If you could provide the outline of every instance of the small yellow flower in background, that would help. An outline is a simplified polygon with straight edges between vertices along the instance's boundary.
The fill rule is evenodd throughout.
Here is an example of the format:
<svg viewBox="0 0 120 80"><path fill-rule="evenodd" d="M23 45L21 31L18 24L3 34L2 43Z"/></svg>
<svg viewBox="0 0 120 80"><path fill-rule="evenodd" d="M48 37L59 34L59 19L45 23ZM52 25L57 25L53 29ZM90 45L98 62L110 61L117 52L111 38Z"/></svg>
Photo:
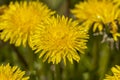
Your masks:
<svg viewBox="0 0 120 80"><path fill-rule="evenodd" d="M84 53L84 49L88 48L87 47L86 44L88 37L86 29L78 25L78 22L74 21L71 20L73 19L68 19L67 17L65 18L64 16L60 17L62 16L53 17L55 16L51 17L51 19L49 19L44 22L44 25L45 26L41 25L40 26L36 28L35 32L32 37L31 43L33 51L34 50L36 50L36 53L40 51L41 52L39 56L40 58L43 57L43 61L49 60L48 61L48 63L53 62L53 64L57 64L61 61L63 60L66 65L66 59L68 59L72 64L74 59L75 61L79 62L80 58L80 56L78 52L83 53Z"/></svg>
<svg viewBox="0 0 120 80"><path fill-rule="evenodd" d="M36 27L40 24L41 24L42 21L48 18L53 14L55 13L53 12L49 9L48 8L47 6L40 2L36 1L28 1L30 2L24 1L19 2L21 3L17 2L11 2L10 5L9 4L7 11L6 9L4 15L0 16L1 19L0 24L0 30L3 30L0 33L0 39L5 40L3 41L7 41L9 40L11 44L15 44L15 46L20 46L22 44L25 46L28 41L28 45L29 44L30 38L30 36L33 32L35 27Z"/></svg>
<svg viewBox="0 0 120 80"><path fill-rule="evenodd" d="M111 69L113 73L113 76L109 75L106 75L106 78L103 80L120 80L120 66L116 65L116 67L112 67L112 69Z"/></svg>
<svg viewBox="0 0 120 80"><path fill-rule="evenodd" d="M17 66L12 67L8 64L6 65L1 65L0 68L0 80L28 80L30 78L28 77L22 77L25 75L25 71L21 71Z"/></svg>
<svg viewBox="0 0 120 80"><path fill-rule="evenodd" d="M118 38L116 37L120 37L120 34L118 28L118 24L116 23L120 23L120 9L115 5L114 4L112 1L108 0L87 0L89 1L85 1L81 2L75 6L75 8L70 11L79 19L79 20L83 22L83 25L89 27L89 28L93 26L93 32L100 31L98 32L108 31L108 33L112 34L113 39L114 39L116 42ZM108 30L105 30L106 29Z"/></svg>

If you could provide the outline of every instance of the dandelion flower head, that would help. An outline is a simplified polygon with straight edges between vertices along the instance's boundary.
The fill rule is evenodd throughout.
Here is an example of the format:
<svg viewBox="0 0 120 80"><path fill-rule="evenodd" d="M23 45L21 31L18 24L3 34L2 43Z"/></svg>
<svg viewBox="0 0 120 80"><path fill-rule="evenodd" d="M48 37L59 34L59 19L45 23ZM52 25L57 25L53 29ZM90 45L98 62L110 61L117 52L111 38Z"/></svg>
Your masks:
<svg viewBox="0 0 120 80"><path fill-rule="evenodd" d="M85 1L81 2L75 6L75 8L70 11L81 21L83 21L83 25L84 25L90 28L92 25L93 27L93 32L99 31L100 32L104 31L104 30L108 31L108 33L112 34L113 39L116 41L117 41L117 37L120 37L120 34L118 28L118 24L116 24L120 22L119 18L120 16L120 12L119 8L115 5L114 4L112 1L108 0L87 0L89 1Z"/></svg>
<svg viewBox="0 0 120 80"><path fill-rule="evenodd" d="M9 5L7 11L6 9L4 15L0 16L1 20L0 25L0 30L3 30L0 33L1 36L0 37L2 40L7 41L9 40L11 44L15 44L15 46L20 46L22 44L25 46L28 41L28 45L29 44L30 38L30 36L34 30L35 27L39 25L42 21L48 18L53 14L55 13L53 12L49 9L48 8L47 6L42 3L38 1L28 1L30 2L24 1L20 1L22 2L11 2Z"/></svg>
<svg viewBox="0 0 120 80"><path fill-rule="evenodd" d="M2 65L0 67L0 80L28 80L30 78L28 77L23 77L25 73L25 71L21 71L17 66L11 67L8 63L6 66Z"/></svg>
<svg viewBox="0 0 120 80"><path fill-rule="evenodd" d="M106 78L103 80L120 80L120 66L116 65L116 67L112 67L112 69L111 69L113 73L113 76L109 75L106 75Z"/></svg>
<svg viewBox="0 0 120 80"><path fill-rule="evenodd" d="M36 28L34 35L32 37L32 45L34 51L35 49L37 54L37 52L41 52L39 56L40 57L42 57L44 62L45 61L48 60L48 64L50 62L56 63L54 64L58 64L58 63L63 60L66 65L66 59L70 61L72 64L74 59L76 61L78 62L80 59L80 54L79 56L78 52L84 53L84 49L87 49L86 44L88 37L86 29L79 26L78 27L78 22L74 21L71 20L73 19L68 19L67 17L61 16L56 16L58 17L53 16L52 18L47 20L44 22L45 26L40 25L40 26Z"/></svg>

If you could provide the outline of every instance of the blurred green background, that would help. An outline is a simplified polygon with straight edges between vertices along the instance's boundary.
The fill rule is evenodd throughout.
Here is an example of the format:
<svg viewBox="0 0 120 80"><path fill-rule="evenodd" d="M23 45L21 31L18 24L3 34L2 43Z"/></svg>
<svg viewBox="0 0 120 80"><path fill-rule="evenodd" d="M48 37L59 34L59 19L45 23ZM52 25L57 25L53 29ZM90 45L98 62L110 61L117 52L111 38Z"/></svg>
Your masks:
<svg viewBox="0 0 120 80"><path fill-rule="evenodd" d="M116 47L114 44L112 49L110 43L101 43L102 37L103 36L93 36L93 33L91 29L89 32L90 38L87 43L88 49L87 48L84 55L81 55L81 59L79 63L75 62L72 64L68 62L66 66L61 63L57 65L51 64L46 63L48 62L42 62L42 60L38 58L38 55L40 54L34 54L34 51L31 50L28 45L25 49L23 46L17 47L16 47L13 45L11 45L7 42L0 41L0 64L5 64L9 63L13 66L14 65L18 65L21 69L26 71L26 75L28 75L30 76L30 80L103 80L105 76L105 74L111 74L111 73L110 69L115 65L120 65L120 49L116 49ZM69 17L73 17L74 16L70 13L70 9L74 8L74 5L83 0L39 0L42 2L47 5L48 5L49 8L56 11L58 13L56 14L64 15ZM0 5L7 5L11 2L9 1L21 1L19 0L0 0ZM26 1L31 1L29 0L28 0Z"/></svg>

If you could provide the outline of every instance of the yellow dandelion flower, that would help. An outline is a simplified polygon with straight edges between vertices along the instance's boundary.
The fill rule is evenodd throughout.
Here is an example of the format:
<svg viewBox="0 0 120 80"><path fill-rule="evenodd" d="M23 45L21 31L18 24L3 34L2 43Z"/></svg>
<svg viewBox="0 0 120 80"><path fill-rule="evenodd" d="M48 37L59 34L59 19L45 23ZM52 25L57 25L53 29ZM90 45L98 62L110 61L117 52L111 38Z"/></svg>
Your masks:
<svg viewBox="0 0 120 80"><path fill-rule="evenodd" d="M82 27L80 27L76 21L72 21L72 19L65 18L64 16L60 17L61 16L53 17L55 16L51 17L51 19L48 19L48 20L44 22L45 26L41 25L40 26L36 28L34 35L32 37L31 43L33 50L36 50L36 53L40 51L41 52L39 56L39 57L43 57L43 61L44 61L48 60L48 64L50 62L56 63L54 64L58 64L62 59L66 65L66 59L68 59L72 64L75 59L78 63L80 59L79 53L78 52L84 53L84 49L87 49L86 44L88 37L86 29Z"/></svg>
<svg viewBox="0 0 120 80"><path fill-rule="evenodd" d="M17 66L11 67L8 63L6 66L2 65L0 67L0 80L28 80L30 78L28 77L23 77L25 73L25 71L21 71Z"/></svg>
<svg viewBox="0 0 120 80"><path fill-rule="evenodd" d="M117 41L117 37L120 37L120 34L118 28L118 24L116 24L116 20L119 24L120 20L119 19L120 16L120 12L119 8L115 5L114 5L112 1L108 0L87 0L89 1L85 1L81 2L75 6L76 7L72 10L71 11L80 21L84 21L83 24L85 26L89 27L93 26L93 32L97 31L97 28L99 32L101 32L105 29L110 29L109 32L111 34L112 34L114 40ZM105 28L108 27L110 28Z"/></svg>
<svg viewBox="0 0 120 80"><path fill-rule="evenodd" d="M35 27L39 25L42 21L48 18L53 14L55 13L53 12L49 9L48 8L47 6L40 2L36 1L32 1L26 2L28 1L21 1L23 2L18 3L20 2L11 2L10 5L9 4L7 11L6 9L4 15L0 16L0 17L2 20L0 23L0 30L3 30L0 33L1 36L0 37L2 40L7 41L9 40L11 44L15 44L15 46L20 46L22 44L25 46L28 41L28 44L30 40L30 36L34 30Z"/></svg>
<svg viewBox="0 0 120 80"><path fill-rule="evenodd" d="M120 66L116 65L116 67L112 67L111 71L113 72L113 76L109 75L106 75L106 78L103 80L120 80Z"/></svg>

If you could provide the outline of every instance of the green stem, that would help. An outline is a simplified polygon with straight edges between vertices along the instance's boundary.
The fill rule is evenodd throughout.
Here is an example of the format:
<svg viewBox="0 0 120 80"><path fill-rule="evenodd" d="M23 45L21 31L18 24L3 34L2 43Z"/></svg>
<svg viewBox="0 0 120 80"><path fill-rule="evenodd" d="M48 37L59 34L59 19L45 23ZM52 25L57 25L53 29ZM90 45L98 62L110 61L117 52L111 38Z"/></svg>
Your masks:
<svg viewBox="0 0 120 80"><path fill-rule="evenodd" d="M98 57L99 51L99 39L100 38L96 37L93 44L92 54L93 58L93 69L95 70L97 68L98 64L99 55Z"/></svg>
<svg viewBox="0 0 120 80"><path fill-rule="evenodd" d="M103 80L105 73L108 67L108 63L110 58L110 49L108 45L109 44L102 44L100 52L100 56L99 54L100 57L99 62L99 66L98 73L100 77L99 76L99 80Z"/></svg>
<svg viewBox="0 0 120 80"><path fill-rule="evenodd" d="M27 69L28 69L28 65L26 61L17 48L13 45L11 46L12 48L16 53L19 59L25 67Z"/></svg>
<svg viewBox="0 0 120 80"><path fill-rule="evenodd" d="M66 11L65 15L68 16L69 16L70 10L69 12L70 0L67 0L66 3Z"/></svg>
<svg viewBox="0 0 120 80"><path fill-rule="evenodd" d="M55 75L55 80L62 80L62 76L61 71L60 64L56 64L55 67L55 72L54 77Z"/></svg>

